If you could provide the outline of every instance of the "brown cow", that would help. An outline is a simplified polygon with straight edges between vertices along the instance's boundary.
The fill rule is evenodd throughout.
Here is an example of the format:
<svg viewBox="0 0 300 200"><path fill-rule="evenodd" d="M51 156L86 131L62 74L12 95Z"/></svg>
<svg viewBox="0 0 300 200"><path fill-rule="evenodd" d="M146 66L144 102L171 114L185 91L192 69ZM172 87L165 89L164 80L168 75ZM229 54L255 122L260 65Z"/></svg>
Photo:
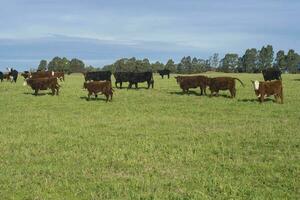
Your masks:
<svg viewBox="0 0 300 200"><path fill-rule="evenodd" d="M191 88L195 88L200 87L201 94L199 95L203 95L203 91L206 96L206 90L208 77L200 75L196 75L198 76L179 76L175 77L175 78L177 82L180 86L180 87L183 91L184 92L189 92L190 87Z"/></svg>
<svg viewBox="0 0 300 200"><path fill-rule="evenodd" d="M57 80L59 78L53 77L45 77L43 78L30 78L25 80L24 85L24 86L28 84L35 92L34 94L37 95L39 90L44 90L51 89L52 91L52 95L54 95L56 91L56 95L60 94L59 93L59 87L60 87Z"/></svg>
<svg viewBox="0 0 300 200"><path fill-rule="evenodd" d="M265 97L270 97L268 96L274 95L275 99L276 103L280 97L280 103L283 104L283 89L282 82L281 80L269 81L264 82L260 82L256 80L257 81L252 81L254 88L256 96L257 96L261 103L263 102Z"/></svg>
<svg viewBox="0 0 300 200"><path fill-rule="evenodd" d="M229 90L231 95L231 98L234 98L236 95L235 80L238 80L242 85L244 88L244 85L242 81L240 79L232 77L217 77L213 78L208 78L208 85L211 92L210 96L212 96L214 92L218 97L219 90Z"/></svg>
<svg viewBox="0 0 300 200"><path fill-rule="evenodd" d="M112 101L113 93L113 89L110 81L93 81L89 82L84 82L84 83L83 87L88 90L88 100L90 100L90 97L93 93L95 96L95 98L97 98L97 94L101 92L102 95L103 93L106 97L106 103L109 99L109 95L111 97L111 101Z"/></svg>
<svg viewBox="0 0 300 200"><path fill-rule="evenodd" d="M48 71L37 71L39 72L35 72L31 73L29 77L32 78L42 78L49 77L47 78L52 77L56 77L60 79L60 81L64 81L65 80L64 77L64 72L60 72Z"/></svg>

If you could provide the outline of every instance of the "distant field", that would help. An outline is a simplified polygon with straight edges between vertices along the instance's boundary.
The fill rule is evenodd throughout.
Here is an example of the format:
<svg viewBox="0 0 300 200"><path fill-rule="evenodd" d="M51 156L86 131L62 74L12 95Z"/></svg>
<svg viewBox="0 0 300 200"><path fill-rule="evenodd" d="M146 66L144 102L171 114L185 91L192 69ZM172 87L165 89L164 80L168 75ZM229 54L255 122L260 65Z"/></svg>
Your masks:
<svg viewBox="0 0 300 200"><path fill-rule="evenodd" d="M190 95L183 95L174 78L163 79L156 75L154 89L145 90L146 84L140 84L140 90L115 89L113 101L106 103L102 94L98 100L85 101L87 92L82 90L83 78L81 74L66 76L59 96L52 96L43 91L47 95L33 96L31 88L22 86L23 81L20 76L16 85L6 82L0 83L0 199L167 199L300 199L300 75L283 75L284 93L284 105L279 105L270 100L260 105L256 100L250 79L262 80L262 74L227 74L225 75L239 77L246 85L244 89L237 81L237 94L235 99L225 98L223 94L229 95L228 91L224 92L218 97L199 96L199 89L195 89ZM222 74L209 72L208 76L222 76Z"/></svg>

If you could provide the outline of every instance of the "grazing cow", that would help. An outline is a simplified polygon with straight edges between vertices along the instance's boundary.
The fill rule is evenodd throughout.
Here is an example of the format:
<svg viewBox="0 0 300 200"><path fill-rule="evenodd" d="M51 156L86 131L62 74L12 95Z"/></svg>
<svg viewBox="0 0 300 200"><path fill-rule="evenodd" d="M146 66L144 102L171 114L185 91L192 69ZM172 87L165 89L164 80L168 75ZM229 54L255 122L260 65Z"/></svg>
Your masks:
<svg viewBox="0 0 300 200"><path fill-rule="evenodd" d="M167 69L162 69L164 70L157 70L157 71L160 75L162 78L163 80L165 74L166 76L167 74L169 80L170 74L171 71Z"/></svg>
<svg viewBox="0 0 300 200"><path fill-rule="evenodd" d="M282 82L281 80L269 81L264 82L260 82L256 80L257 81L252 81L254 88L256 96L257 96L261 103L263 102L265 97L270 97L268 96L274 95L276 101L277 103L279 98L281 99L280 103L283 104L283 89Z"/></svg>
<svg viewBox="0 0 300 200"><path fill-rule="evenodd" d="M208 83L208 77L200 75L196 75L198 76L179 76L175 77L175 78L177 82L180 86L180 87L183 91L188 93L190 88L195 88L200 87L200 95L203 95L203 92L206 96L206 88Z"/></svg>
<svg viewBox="0 0 300 200"><path fill-rule="evenodd" d="M28 85L36 92L33 94L37 95L39 90L44 90L51 89L52 93L52 95L54 95L56 91L56 95L60 94L59 93L59 87L60 87L57 80L59 79L55 77L44 77L42 78L29 78L25 80L24 85Z"/></svg>
<svg viewBox="0 0 300 200"><path fill-rule="evenodd" d="M2 72L0 72L0 81L3 82L4 76Z"/></svg>
<svg viewBox="0 0 300 200"><path fill-rule="evenodd" d="M83 87L88 90L88 101L93 93L95 96L95 98L97 98L97 94L100 93L100 92L106 96L106 103L109 99L109 95L111 99L112 102L113 93L113 89L110 81L93 81L89 82L84 82L84 83Z"/></svg>
<svg viewBox="0 0 300 200"><path fill-rule="evenodd" d="M111 72L109 71L96 71L94 72L89 72L83 73L84 75L85 81L102 81L106 80L107 81L111 81Z"/></svg>
<svg viewBox="0 0 300 200"><path fill-rule="evenodd" d="M8 74L9 78L11 81L11 82L15 82L16 83L18 76L18 71L16 70L11 68Z"/></svg>
<svg viewBox="0 0 300 200"><path fill-rule="evenodd" d="M273 68L268 68L263 70L262 69L262 73L265 81L277 80L281 80L281 71L279 69Z"/></svg>
<svg viewBox="0 0 300 200"><path fill-rule="evenodd" d="M129 82L130 77L132 73L133 72L116 72L113 74L115 78L115 87L118 88L117 84L119 83L120 85L120 89L122 89L122 83L125 82Z"/></svg>
<svg viewBox="0 0 300 200"><path fill-rule="evenodd" d="M154 86L153 73L151 72L132 72L131 74L130 72L129 80L129 84L128 88L132 88L132 85L135 84L135 88L138 88L138 83L145 82L147 82L148 87L146 88L149 89L151 84L152 89Z"/></svg>
<svg viewBox="0 0 300 200"><path fill-rule="evenodd" d="M212 93L216 93L217 96L219 92L219 90L229 90L231 95L231 98L234 98L236 95L235 80L238 80L244 88L244 85L242 81L240 79L231 77L216 77L214 78L208 78L208 85L211 92L211 96L214 94Z"/></svg>

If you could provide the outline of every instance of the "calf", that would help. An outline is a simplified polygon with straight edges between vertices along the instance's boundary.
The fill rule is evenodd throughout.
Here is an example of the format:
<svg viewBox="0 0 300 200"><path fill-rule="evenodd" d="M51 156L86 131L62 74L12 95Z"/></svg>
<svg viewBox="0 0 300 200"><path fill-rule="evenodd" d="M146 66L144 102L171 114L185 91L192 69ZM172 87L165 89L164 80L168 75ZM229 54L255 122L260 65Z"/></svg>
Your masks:
<svg viewBox="0 0 300 200"><path fill-rule="evenodd" d="M234 98L236 95L235 80L238 80L244 88L244 85L242 81L240 79L232 77L217 77L213 78L208 78L208 85L211 92L210 96L212 96L214 92L217 96L219 92L219 90L229 90L231 95L231 98Z"/></svg>
<svg viewBox="0 0 300 200"><path fill-rule="evenodd" d="M263 102L265 97L270 97L268 96L274 95L276 103L280 97L280 103L283 104L283 90L282 81L280 80L272 81L260 82L256 80L257 81L252 81L254 88L255 93L258 98L260 101L261 104Z"/></svg>
<svg viewBox="0 0 300 200"><path fill-rule="evenodd" d="M163 80L164 75L167 75L169 80L170 74L171 71L167 69L162 69L164 70L157 70L157 71L160 75L162 78Z"/></svg>
<svg viewBox="0 0 300 200"><path fill-rule="evenodd" d="M33 94L37 95L39 90L44 90L51 89L52 93L53 96L56 93L57 96L59 93L59 87L60 87L57 80L59 78L53 77L44 77L42 78L29 78L25 80L24 85L28 85L36 92Z"/></svg>
<svg viewBox="0 0 300 200"><path fill-rule="evenodd" d="M206 96L206 89L207 85L208 77L200 75L196 75L198 76L179 76L175 77L175 78L177 82L180 86L180 87L183 91L184 92L189 92L190 87L191 88L195 88L200 87L200 95L203 95L203 91Z"/></svg>
<svg viewBox="0 0 300 200"><path fill-rule="evenodd" d="M90 97L93 93L95 96L95 98L97 98L97 94L100 92L106 96L106 103L109 99L109 95L111 99L112 102L113 93L113 89L110 81L92 81L90 82L84 82L84 83L83 87L88 90L88 100L90 100Z"/></svg>
<svg viewBox="0 0 300 200"><path fill-rule="evenodd" d="M263 70L262 69L262 73L265 81L277 80L281 80L281 71L279 69L273 68L268 68Z"/></svg>

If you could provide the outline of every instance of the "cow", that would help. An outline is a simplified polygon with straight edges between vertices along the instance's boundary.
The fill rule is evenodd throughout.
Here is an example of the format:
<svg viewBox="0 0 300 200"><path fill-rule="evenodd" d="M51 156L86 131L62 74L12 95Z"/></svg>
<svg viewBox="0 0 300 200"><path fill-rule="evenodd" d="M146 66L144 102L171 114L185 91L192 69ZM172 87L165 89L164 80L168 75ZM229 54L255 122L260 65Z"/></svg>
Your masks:
<svg viewBox="0 0 300 200"><path fill-rule="evenodd" d="M84 82L83 87L83 88L88 90L88 100L90 100L90 97L93 93L95 96L95 98L97 98L97 94L101 92L103 94L106 96L106 102L108 102L110 96L110 101L112 101L113 93L113 89L110 81L91 81L89 82Z"/></svg>
<svg viewBox="0 0 300 200"><path fill-rule="evenodd" d="M132 72L116 72L113 74L115 78L115 87L118 88L117 84L119 83L120 87L121 90L122 88L122 83L125 82L129 82L129 77L131 76Z"/></svg>
<svg viewBox="0 0 300 200"><path fill-rule="evenodd" d="M93 72L87 72L83 73L85 80L86 81L102 81L106 80L107 81L111 81L111 74L113 74L109 71L97 71Z"/></svg>
<svg viewBox="0 0 300 200"><path fill-rule="evenodd" d="M206 89L207 85L208 77L202 75L199 75L195 76L179 76L175 77L175 78L177 82L180 86L180 87L183 91L188 93L190 88L195 88L200 87L200 95L203 95L203 92L206 96Z"/></svg>
<svg viewBox="0 0 300 200"><path fill-rule="evenodd" d="M157 70L157 71L162 78L163 79L165 74L166 76L167 74L169 80L170 74L171 71L168 69L164 69L162 70Z"/></svg>
<svg viewBox="0 0 300 200"><path fill-rule="evenodd" d="M52 93L52 95L58 95L59 93L59 89L60 85L58 83L58 78L56 77L43 77L41 78L29 78L25 80L24 85L24 86L28 85L36 92L33 94L37 95L39 90L44 90L51 89Z"/></svg>
<svg viewBox="0 0 300 200"><path fill-rule="evenodd" d="M134 83L136 90L138 87L138 83L145 82L147 82L147 89L149 89L151 84L152 89L154 86L153 73L151 72L131 72L129 78L129 83L128 87L129 89L133 87L132 86Z"/></svg>
<svg viewBox="0 0 300 200"><path fill-rule="evenodd" d="M208 78L208 81L207 81L209 88L211 92L210 97L214 95L212 94L215 93L217 97L218 96L219 90L229 90L231 95L231 98L234 98L236 95L235 80L238 80L244 88L244 84L240 79L232 77L216 77L214 78Z"/></svg>
<svg viewBox="0 0 300 200"><path fill-rule="evenodd" d="M2 72L0 72L0 81L3 82L4 76Z"/></svg>
<svg viewBox="0 0 300 200"><path fill-rule="evenodd" d="M263 77L265 81L277 80L281 80L281 71L279 69L273 68L268 68L263 70L262 71Z"/></svg>
<svg viewBox="0 0 300 200"><path fill-rule="evenodd" d="M7 80L8 81L9 81L13 78L8 74L10 73L4 73L3 75L3 79Z"/></svg>
<svg viewBox="0 0 300 200"><path fill-rule="evenodd" d="M11 68L9 72L8 73L9 79L12 81L10 82L15 82L16 83L18 76L18 71L14 69Z"/></svg>
<svg viewBox="0 0 300 200"><path fill-rule="evenodd" d="M274 95L276 103L277 102L280 97L280 103L283 104L283 90L282 81L280 80L270 81L262 82L255 80L256 81L252 81L254 88L255 93L261 104L263 102L265 97L270 97L268 96Z"/></svg>
<svg viewBox="0 0 300 200"><path fill-rule="evenodd" d="M21 73L21 75L24 79L25 80L30 77L30 72L28 71L23 71L25 72Z"/></svg>
<svg viewBox="0 0 300 200"><path fill-rule="evenodd" d="M60 81L64 81L65 80L64 77L64 72L60 72L48 71L39 71L31 73L29 75L30 78L44 78L55 77L60 79Z"/></svg>

